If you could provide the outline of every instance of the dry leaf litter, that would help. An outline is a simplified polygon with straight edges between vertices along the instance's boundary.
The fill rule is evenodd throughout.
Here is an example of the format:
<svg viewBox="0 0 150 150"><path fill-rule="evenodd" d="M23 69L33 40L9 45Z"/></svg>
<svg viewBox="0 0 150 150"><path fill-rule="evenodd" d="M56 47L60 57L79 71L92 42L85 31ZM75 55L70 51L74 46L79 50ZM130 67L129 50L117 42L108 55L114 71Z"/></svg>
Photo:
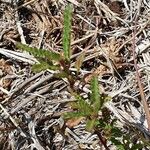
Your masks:
<svg viewBox="0 0 150 150"><path fill-rule="evenodd" d="M53 76L54 72L49 70L34 74L31 70L31 65L38 62L35 58L28 53L21 51L15 47L14 41L20 42L34 47L52 50L59 53L62 51L63 12L67 4L71 3L73 7L73 19L72 24L71 47L73 52L72 59L71 70L75 71L75 60L83 51L85 54L84 62L80 71L80 79L84 78L84 84L79 80L75 85L81 90L83 95L86 97L89 91L89 82L93 75L98 75L101 92L107 94L113 99L104 105L112 112L112 115L118 119L118 126L124 128L125 132L130 132L129 125L135 127L137 131L144 134L146 139L149 139L150 134L147 129L148 128L140 96L139 90L135 76L136 76L133 61L132 49L133 39L132 31L136 28L136 51L140 75L147 101L149 104L150 90L150 1L146 0L142 1L138 0L134 0L130 1L126 0L67 0L59 0L55 1L51 0L1 0L0 3L0 115L0 149L5 150L9 149L16 150L38 149L39 150L69 150L84 149L97 150L104 149L99 143L98 137L94 134L90 133L85 130L85 123L83 119L75 120L71 120L67 123L67 127L64 129L64 121L61 116L65 112L71 111L67 103L75 100L68 91L68 83L63 79L56 80ZM138 19L135 26L133 23L138 14ZM116 149L110 145L111 150Z"/></svg>

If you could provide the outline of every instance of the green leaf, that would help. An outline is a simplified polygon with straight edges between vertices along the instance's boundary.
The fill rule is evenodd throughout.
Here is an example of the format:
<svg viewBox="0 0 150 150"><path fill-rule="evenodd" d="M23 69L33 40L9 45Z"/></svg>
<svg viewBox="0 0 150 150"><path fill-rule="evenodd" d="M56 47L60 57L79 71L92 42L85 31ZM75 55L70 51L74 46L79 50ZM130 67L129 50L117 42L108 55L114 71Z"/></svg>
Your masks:
<svg viewBox="0 0 150 150"><path fill-rule="evenodd" d="M34 64L32 67L32 71L34 72L38 72L48 69L53 70L57 70L61 67L53 65L49 65L48 63L44 62L40 62L40 64Z"/></svg>
<svg viewBox="0 0 150 150"><path fill-rule="evenodd" d="M76 118L83 117L83 114L80 112L69 112L67 113L66 113L63 115L64 119L69 119Z"/></svg>
<svg viewBox="0 0 150 150"><path fill-rule="evenodd" d="M90 132L93 130L96 124L96 120L94 119L90 120L87 120L86 125L86 130Z"/></svg>
<svg viewBox="0 0 150 150"><path fill-rule="evenodd" d="M63 78L67 78L68 76L68 74L66 72L62 71L59 73L54 74L54 77L62 79Z"/></svg>
<svg viewBox="0 0 150 150"><path fill-rule="evenodd" d="M45 70L49 68L49 66L46 62L44 63L45 62L38 64L34 64L32 67L32 71L35 72L39 72Z"/></svg>
<svg viewBox="0 0 150 150"><path fill-rule="evenodd" d="M84 115L82 116L91 116L93 113L93 109L91 105L83 99L80 95L76 95L76 99L78 100L76 104L77 109Z"/></svg>
<svg viewBox="0 0 150 150"><path fill-rule="evenodd" d="M54 61L59 61L61 58L60 54L46 50L42 49L34 48L27 46L29 45L22 44L18 42L16 45L17 48L24 50L31 53L32 55L38 59L38 58L42 58L46 60L47 58L49 61L56 60Z"/></svg>
<svg viewBox="0 0 150 150"><path fill-rule="evenodd" d="M64 21L63 36L63 46L64 56L67 61L70 61L71 51L71 45L70 47L71 39L71 26L72 12L72 8L69 4L68 6L66 6L64 13Z"/></svg>
<svg viewBox="0 0 150 150"><path fill-rule="evenodd" d="M144 145L140 143L138 144L132 145L132 146L130 150L138 150L143 148L144 146Z"/></svg>
<svg viewBox="0 0 150 150"><path fill-rule="evenodd" d="M77 70L77 72L79 72L85 57L85 52L82 52L77 58L75 64L75 66Z"/></svg>
<svg viewBox="0 0 150 150"><path fill-rule="evenodd" d="M99 89L98 80L97 76L93 76L93 77L90 84L91 88L91 97L90 95L91 104L92 104L95 111L96 112L100 111L99 110L102 106L100 102L100 96Z"/></svg>
<svg viewBox="0 0 150 150"><path fill-rule="evenodd" d="M117 149L118 150L126 150L123 145L116 145Z"/></svg>
<svg viewBox="0 0 150 150"><path fill-rule="evenodd" d="M113 136L110 140L117 148L117 150L125 150L125 149L123 145L119 140L114 138Z"/></svg>
<svg viewBox="0 0 150 150"><path fill-rule="evenodd" d="M119 128L115 127L114 126L111 130L112 134L112 136L117 137L122 137L123 133Z"/></svg>
<svg viewBox="0 0 150 150"><path fill-rule="evenodd" d="M106 122L105 122L101 119L99 119L98 128L105 128L106 124Z"/></svg>

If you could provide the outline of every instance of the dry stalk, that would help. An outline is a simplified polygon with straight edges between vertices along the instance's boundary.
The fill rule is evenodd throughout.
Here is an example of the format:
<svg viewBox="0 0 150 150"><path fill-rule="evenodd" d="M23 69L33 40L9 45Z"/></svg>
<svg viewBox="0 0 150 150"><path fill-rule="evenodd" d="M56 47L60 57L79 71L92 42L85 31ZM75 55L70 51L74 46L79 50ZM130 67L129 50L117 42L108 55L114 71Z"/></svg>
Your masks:
<svg viewBox="0 0 150 150"><path fill-rule="evenodd" d="M150 113L146 99L145 94L144 92L142 83L140 77L138 70L136 53L135 54L136 46L136 39L135 41L136 35L136 26L139 14L140 9L138 9L138 13L135 19L135 27L133 33L133 46L132 50L133 56L134 65L136 73L136 77L139 89L142 102L146 117L147 121L148 129L150 132ZM141 0L137 1L140 2L137 4L141 4Z"/></svg>

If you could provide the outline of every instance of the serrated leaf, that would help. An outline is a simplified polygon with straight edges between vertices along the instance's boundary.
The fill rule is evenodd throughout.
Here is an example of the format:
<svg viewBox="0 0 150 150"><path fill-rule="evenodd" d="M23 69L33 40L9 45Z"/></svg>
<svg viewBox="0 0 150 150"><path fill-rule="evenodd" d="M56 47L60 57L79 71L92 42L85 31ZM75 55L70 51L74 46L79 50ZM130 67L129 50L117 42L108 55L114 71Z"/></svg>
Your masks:
<svg viewBox="0 0 150 150"><path fill-rule="evenodd" d="M85 57L85 52L82 52L77 58L75 64L75 66L77 70L77 72L79 72Z"/></svg>
<svg viewBox="0 0 150 150"><path fill-rule="evenodd" d="M111 130L112 134L112 136L117 137L122 137L123 133L122 132L119 128L115 127L114 126Z"/></svg>
<svg viewBox="0 0 150 150"><path fill-rule="evenodd" d="M100 96L99 89L98 80L97 76L93 76L93 77L90 84L91 90L91 97L90 95L91 104L92 104L95 111L96 112L98 112L101 107L102 107L100 101Z"/></svg>
<svg viewBox="0 0 150 150"><path fill-rule="evenodd" d="M126 150L123 145L116 145L117 149L118 150Z"/></svg>
<svg viewBox="0 0 150 150"><path fill-rule="evenodd" d="M117 147L117 150L125 150L125 149L122 143L117 139L113 137L111 139L110 137L110 141Z"/></svg>
<svg viewBox="0 0 150 150"><path fill-rule="evenodd" d="M24 50L30 53L35 57L38 59L39 58L48 59L49 61L56 60L54 61L59 61L61 58L60 54L53 52L47 50L41 49L30 47L28 45L22 44L18 42L16 45L17 48Z"/></svg>
<svg viewBox="0 0 150 150"><path fill-rule="evenodd" d="M67 78L68 76L68 74L66 72L62 71L59 73L54 74L54 77L62 79L63 78Z"/></svg>
<svg viewBox="0 0 150 150"><path fill-rule="evenodd" d="M70 112L66 113L63 115L64 119L76 118L83 117L83 114L80 112Z"/></svg>
<svg viewBox="0 0 150 150"><path fill-rule="evenodd" d="M130 150L139 150L143 148L144 146L144 145L139 143L134 145L133 145Z"/></svg>
<svg viewBox="0 0 150 150"><path fill-rule="evenodd" d="M44 62L40 62L40 64L34 64L32 67L32 71L34 72L38 72L43 71L47 69L54 70L58 70L59 68L59 66L49 65L48 63Z"/></svg>
<svg viewBox="0 0 150 150"><path fill-rule="evenodd" d="M93 114L93 109L91 105L83 99L80 95L76 95L77 101L78 99L76 106L79 111L84 115L82 116L89 116Z"/></svg>
<svg viewBox="0 0 150 150"><path fill-rule="evenodd" d="M69 4L68 6L66 6L64 13L64 21L63 36L63 46L64 56L67 61L70 61L71 51L70 45L71 41L71 26L72 12L72 8Z"/></svg>
<svg viewBox="0 0 150 150"><path fill-rule="evenodd" d="M99 119L98 127L101 128L105 128L106 124L102 119Z"/></svg>
<svg viewBox="0 0 150 150"><path fill-rule="evenodd" d="M87 120L86 125L86 130L90 132L93 130L96 124L95 119L91 119L93 120Z"/></svg>
<svg viewBox="0 0 150 150"><path fill-rule="evenodd" d="M32 67L32 71L35 72L39 72L45 70L49 68L49 65L46 63L42 63L38 64L34 64Z"/></svg>

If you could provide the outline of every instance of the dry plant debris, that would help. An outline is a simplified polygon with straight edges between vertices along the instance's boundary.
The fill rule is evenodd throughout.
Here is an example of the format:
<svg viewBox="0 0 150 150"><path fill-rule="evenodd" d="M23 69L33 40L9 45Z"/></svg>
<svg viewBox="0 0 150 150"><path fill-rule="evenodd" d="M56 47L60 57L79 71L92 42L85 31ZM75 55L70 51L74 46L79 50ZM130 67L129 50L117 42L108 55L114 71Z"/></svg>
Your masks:
<svg viewBox="0 0 150 150"><path fill-rule="evenodd" d="M135 132L147 141L150 141L150 135L144 111L136 78L136 72L134 67L132 50L134 37L135 36L135 46L137 65L147 102L149 104L150 94L150 1L132 0L133 1L124 0L58 0L20 0L16 1L6 0L0 0L0 150L7 150L35 149L42 150L65 150L88 149L99 150L104 148L99 142L98 137L94 134L90 133L85 130L85 125L84 118L80 118L76 120L69 120L65 129L64 121L61 116L63 113L71 111L69 103L75 101L68 89L68 84L64 78L62 80L54 78L55 71L49 70L34 74L31 70L31 65L38 61L26 52L22 52L15 47L15 42L20 42L34 47L51 50L58 53L62 53L63 13L66 5L70 2L73 7L73 14L71 40L71 48L73 53L71 57L71 66L70 70L76 72L75 63L77 57L84 53L84 57L83 64L79 72L79 78L75 86L80 89L82 95L87 97L89 91L89 83L93 75L98 75L100 88L103 93L108 95L113 98L110 102L106 103L106 107L111 111L113 117L118 119L117 125L125 132L130 134L134 137L133 139L138 141ZM117 149L110 144L109 150ZM150 147L143 147L142 150L150 149ZM133 31L136 29L136 34L133 37ZM135 24L135 17L137 19Z"/></svg>

